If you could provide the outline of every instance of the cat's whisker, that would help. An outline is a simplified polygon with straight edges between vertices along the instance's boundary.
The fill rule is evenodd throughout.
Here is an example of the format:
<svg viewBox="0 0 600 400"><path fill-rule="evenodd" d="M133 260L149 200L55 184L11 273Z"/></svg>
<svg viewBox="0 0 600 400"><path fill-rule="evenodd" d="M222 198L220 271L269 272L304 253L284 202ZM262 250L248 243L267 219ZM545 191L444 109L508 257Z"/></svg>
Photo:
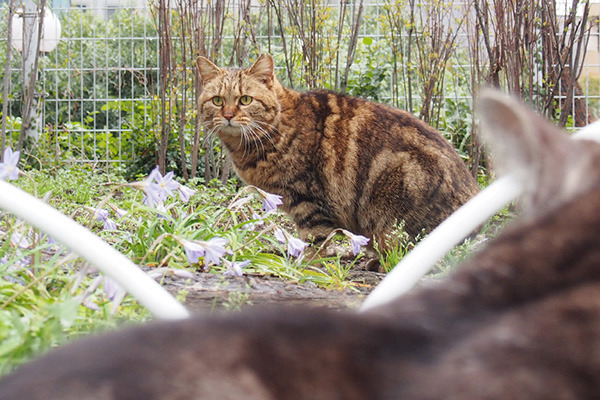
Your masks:
<svg viewBox="0 0 600 400"><path fill-rule="evenodd" d="M260 132L262 133L262 137L266 138L271 144L274 144L273 138L270 132L259 125L253 122L251 122L251 126L256 129ZM263 147L263 152L264 150L264 145L261 139L261 144ZM259 136L258 133L257 136Z"/></svg>
<svg viewBox="0 0 600 400"><path fill-rule="evenodd" d="M271 131L279 135L281 134L278 128L274 126L273 125L263 121L252 121L256 126L260 128L271 141L272 143L272 138ZM263 127L259 125L264 125L264 127Z"/></svg>
<svg viewBox="0 0 600 400"><path fill-rule="evenodd" d="M244 150L243 157L244 157L251 154L250 149L251 148L250 139L252 139L252 135L251 137L252 132L250 128L246 125L242 125L242 130L244 146Z"/></svg>
<svg viewBox="0 0 600 400"><path fill-rule="evenodd" d="M219 132L221 128L221 125L215 125L214 127L209 130L206 134L206 139L211 139L212 141L213 136ZM205 131L206 133L206 129L205 127Z"/></svg>
<svg viewBox="0 0 600 400"><path fill-rule="evenodd" d="M258 145L259 143L262 149L262 154L266 153L265 152L265 149L261 139L260 135L257 134L253 128L254 127L251 123L251 125L247 126L249 135L253 142L256 148L257 153L260 154L261 150Z"/></svg>

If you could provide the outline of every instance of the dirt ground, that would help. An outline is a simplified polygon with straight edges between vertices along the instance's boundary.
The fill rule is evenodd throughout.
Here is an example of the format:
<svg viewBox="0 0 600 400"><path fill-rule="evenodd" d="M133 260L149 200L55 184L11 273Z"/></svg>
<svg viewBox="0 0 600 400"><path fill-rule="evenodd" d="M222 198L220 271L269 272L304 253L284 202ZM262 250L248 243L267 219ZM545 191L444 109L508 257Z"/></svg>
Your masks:
<svg viewBox="0 0 600 400"><path fill-rule="evenodd" d="M193 313L212 311L235 310L266 305L299 306L340 309L357 308L364 299L383 278L385 274L374 272L366 271L362 265L355 265L347 281L348 287L341 289L324 289L311 282L298 283L286 281L276 277L253 275L247 275L240 277L224 276L208 273L198 272L192 280L169 277L163 282L167 290L174 295L185 296L184 304Z"/></svg>

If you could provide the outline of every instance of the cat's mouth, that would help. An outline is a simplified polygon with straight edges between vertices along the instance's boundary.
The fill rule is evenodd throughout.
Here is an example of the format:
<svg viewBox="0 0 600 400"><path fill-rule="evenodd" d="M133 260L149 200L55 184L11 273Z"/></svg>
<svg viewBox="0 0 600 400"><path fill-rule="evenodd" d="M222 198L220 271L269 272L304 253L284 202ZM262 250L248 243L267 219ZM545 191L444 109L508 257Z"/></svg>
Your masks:
<svg viewBox="0 0 600 400"><path fill-rule="evenodd" d="M237 136L241 134L241 128L238 124L233 121L225 121L219 125L217 131L217 132L222 133L229 135L233 135Z"/></svg>

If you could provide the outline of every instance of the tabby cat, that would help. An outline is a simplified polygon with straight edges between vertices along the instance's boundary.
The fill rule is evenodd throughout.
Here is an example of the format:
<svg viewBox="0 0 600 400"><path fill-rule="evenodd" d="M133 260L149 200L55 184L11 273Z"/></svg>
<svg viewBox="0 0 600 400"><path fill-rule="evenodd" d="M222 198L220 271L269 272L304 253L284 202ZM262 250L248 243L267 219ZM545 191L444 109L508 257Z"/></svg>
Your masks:
<svg viewBox="0 0 600 400"><path fill-rule="evenodd" d="M430 231L478 191L478 187L457 152L441 134L408 113L381 104L327 91L297 92L281 85L274 74L274 64L270 55L261 55L250 69L221 69L202 56L196 60L204 89L199 99L199 108L207 130L217 134L231 156L236 171L243 181L269 192L283 196L283 208L295 221L301 238L321 241L338 227L377 240L380 245L385 246L385 237L393 228L395 223L405 222L404 230L412 236Z"/></svg>
<svg viewBox="0 0 600 400"><path fill-rule="evenodd" d="M480 108L482 119L500 165L519 175L526 188L524 216L480 253L442 281L424 287L389 304L364 314L302 310L254 310L222 316L199 316L184 321L154 323L86 339L60 348L0 380L0 400L38 400L291 399L402 399L406 400L461 399L600 399L600 161L600 144L570 139L512 99L495 93L483 96Z"/></svg>

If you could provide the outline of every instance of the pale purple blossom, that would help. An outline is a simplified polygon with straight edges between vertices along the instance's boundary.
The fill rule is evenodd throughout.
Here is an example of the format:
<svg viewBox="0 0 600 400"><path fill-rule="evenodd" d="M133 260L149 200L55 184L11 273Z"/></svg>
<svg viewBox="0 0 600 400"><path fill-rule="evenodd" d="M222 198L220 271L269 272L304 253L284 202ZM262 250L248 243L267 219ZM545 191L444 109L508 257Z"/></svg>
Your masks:
<svg viewBox="0 0 600 400"><path fill-rule="evenodd" d="M364 236L360 235L355 235L350 233L351 246L354 257L355 256L360 253L361 249L361 247L366 246L370 240L370 239Z"/></svg>
<svg viewBox="0 0 600 400"><path fill-rule="evenodd" d="M277 228L274 231L274 235L277 241L283 244L287 242L287 253L292 256L299 257L303 252L308 245L309 244L299 239L294 237L290 235L286 232L281 229Z"/></svg>
<svg viewBox="0 0 600 400"><path fill-rule="evenodd" d="M122 291L124 291L118 283L113 279L105 275L103 285L103 289L108 298L111 302L115 300L116 299L118 294Z"/></svg>
<svg viewBox="0 0 600 400"><path fill-rule="evenodd" d="M221 262L221 258L227 251L225 248L229 241L228 239L220 238L212 238L207 242L205 247L206 251L205 258L205 264L207 265L211 262L219 266Z"/></svg>
<svg viewBox="0 0 600 400"><path fill-rule="evenodd" d="M184 240L183 243L185 253L187 259L190 264L194 264L198 263L200 257L203 257L205 253L205 249L202 243L198 243L197 241L190 241Z"/></svg>
<svg viewBox="0 0 600 400"><path fill-rule="evenodd" d="M100 307L95 303L94 303L90 297L83 298L81 304L87 308L93 311L99 311L100 309Z"/></svg>
<svg viewBox="0 0 600 400"><path fill-rule="evenodd" d="M115 222L109 217L109 213L107 210L103 209L96 209L95 212L95 217L97 221L102 222L103 222L103 229L106 230L116 230L117 226Z"/></svg>
<svg viewBox="0 0 600 400"><path fill-rule="evenodd" d="M189 263L192 264L198 263L200 257L204 257L206 266L211 262L217 265L220 265L222 256L228 252L225 247L230 240L216 237L207 241L193 240L194 241L184 240L183 241L184 250Z"/></svg>
<svg viewBox="0 0 600 400"><path fill-rule="evenodd" d="M188 202L190 198L196 191L192 189L180 184L173 179L174 175L173 171L169 172L163 176L160 172L157 165L152 171L147 178L142 181L132 183L128 185L144 192L146 196L143 201L144 204L150 207L155 207L162 204L168 198L174 196L174 191L177 190L179 194L179 198L184 202Z"/></svg>
<svg viewBox="0 0 600 400"><path fill-rule="evenodd" d="M188 279L192 279L195 277L194 273L188 270L182 269L171 268L161 267L162 268L157 268L147 272L147 275L156 280L161 279L166 276L174 276L179 278Z"/></svg>
<svg viewBox="0 0 600 400"><path fill-rule="evenodd" d="M115 206L111 205L111 207L115 213L118 217L120 219L124 218L128 213L128 211L121 209Z"/></svg>
<svg viewBox="0 0 600 400"><path fill-rule="evenodd" d="M252 222L245 225L245 229L253 230L259 227L265 223L264 218L259 215L255 212L253 212L251 219L256 221Z"/></svg>
<svg viewBox="0 0 600 400"><path fill-rule="evenodd" d="M298 257L300 256L308 245L309 244L305 242L300 239L290 236L289 235L288 240L287 251L291 256Z"/></svg>
<svg viewBox="0 0 600 400"><path fill-rule="evenodd" d="M161 193L159 185L155 181L158 175L160 175L157 166L149 175L145 180L139 181L131 183L127 185L144 192L145 196L143 202L143 203L149 207L155 207L158 203L162 202L161 197Z"/></svg>
<svg viewBox="0 0 600 400"><path fill-rule="evenodd" d="M183 202L187 203L192 195L196 192L192 189L186 186L179 184L178 189L179 197Z"/></svg>
<svg viewBox="0 0 600 400"><path fill-rule="evenodd" d="M248 260L241 262L233 262L223 259L224 264L227 268L227 269L223 274L223 275L228 276L243 276L243 268L250 264L250 260Z"/></svg>
<svg viewBox="0 0 600 400"><path fill-rule="evenodd" d="M160 195L160 189L158 185L153 180L152 174L143 181L134 183L133 186L143 191L145 195L143 202L146 206L153 207L162 202Z"/></svg>
<svg viewBox="0 0 600 400"><path fill-rule="evenodd" d="M276 239L279 243L286 243L286 237L284 231L279 228L276 228L274 231L274 235Z"/></svg>
<svg viewBox="0 0 600 400"><path fill-rule="evenodd" d="M270 212L278 208L278 206L283 204L282 196L274 194L269 193L261 189L256 188L257 193L263 198L263 203L262 207L264 212Z"/></svg>
<svg viewBox="0 0 600 400"><path fill-rule="evenodd" d="M173 196L173 191L178 189L180 185L179 183L173 180L174 172L172 171L163 176L158 169L157 166L153 172L154 178L159 189L159 198L163 201L169 197Z"/></svg>
<svg viewBox="0 0 600 400"><path fill-rule="evenodd" d="M13 152L11 148L7 147L4 152L3 160L0 164L0 180L14 180L18 179L19 174L18 163L19 163L20 151Z"/></svg>

